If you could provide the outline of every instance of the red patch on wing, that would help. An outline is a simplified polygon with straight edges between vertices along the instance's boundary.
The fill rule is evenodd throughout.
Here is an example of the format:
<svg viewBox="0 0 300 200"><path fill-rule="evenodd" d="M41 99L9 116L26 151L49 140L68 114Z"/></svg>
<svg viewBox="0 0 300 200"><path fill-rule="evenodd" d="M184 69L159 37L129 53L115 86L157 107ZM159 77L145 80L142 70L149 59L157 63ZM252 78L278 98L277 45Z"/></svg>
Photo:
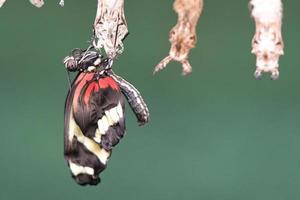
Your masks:
<svg viewBox="0 0 300 200"><path fill-rule="evenodd" d="M107 77L99 79L99 84L100 88L104 89L110 87L114 90L119 90L119 86L118 85L115 81L115 80L110 77Z"/></svg>
<svg viewBox="0 0 300 200"><path fill-rule="evenodd" d="M91 81L92 80L94 76L94 73L84 73L80 74L75 82L77 85L75 89L73 101L74 111L76 111L78 106L79 99L83 89L86 87L85 91L83 95L83 102L87 105L88 105L90 97L93 91L94 92L98 92L100 88L103 89L109 88L109 87L114 90L118 90L119 92L119 86L115 81L115 80L110 77L101 78L97 81ZM90 81L92 82L88 83ZM88 84L87 86L85 85Z"/></svg>
<svg viewBox="0 0 300 200"><path fill-rule="evenodd" d="M87 106L90 98L91 93L94 92L98 92L99 90L99 86L95 80L94 82L90 83L85 92L84 97L84 102Z"/></svg>
<svg viewBox="0 0 300 200"><path fill-rule="evenodd" d="M78 82L78 86L77 84L74 94L73 102L74 108L74 110L77 110L78 103L79 101L79 97L82 89L85 85L87 82L88 81L92 80L92 79L94 75L94 73L89 73L85 74L80 74L77 79L78 81L75 82L76 85Z"/></svg>

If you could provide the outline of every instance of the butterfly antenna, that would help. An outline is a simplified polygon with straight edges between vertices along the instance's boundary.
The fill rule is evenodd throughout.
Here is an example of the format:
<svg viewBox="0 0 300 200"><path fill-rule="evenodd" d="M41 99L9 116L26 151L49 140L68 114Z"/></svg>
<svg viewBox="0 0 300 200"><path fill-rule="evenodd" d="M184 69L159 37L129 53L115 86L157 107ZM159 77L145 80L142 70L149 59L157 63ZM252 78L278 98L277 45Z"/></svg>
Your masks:
<svg viewBox="0 0 300 200"><path fill-rule="evenodd" d="M69 91L71 91L71 82L70 73L67 69L66 71L67 79L69 86Z"/></svg>

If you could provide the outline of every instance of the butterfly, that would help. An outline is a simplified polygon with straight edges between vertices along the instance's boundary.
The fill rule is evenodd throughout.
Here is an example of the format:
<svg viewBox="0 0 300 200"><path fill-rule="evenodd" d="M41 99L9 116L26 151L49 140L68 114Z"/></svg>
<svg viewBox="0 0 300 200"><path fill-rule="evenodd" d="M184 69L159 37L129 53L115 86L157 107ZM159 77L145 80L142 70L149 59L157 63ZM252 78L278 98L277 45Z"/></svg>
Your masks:
<svg viewBox="0 0 300 200"><path fill-rule="evenodd" d="M126 99L137 118L138 124L143 125L149 121L149 111L145 102L137 89L131 84L121 77L115 74L112 70L113 59L105 58L97 52L90 50L74 49L69 56L64 59L64 63L67 70L71 72L79 72L72 83L65 102L64 127L64 156L72 176L79 185L97 185L100 181L99 175L106 167L112 152L112 148L118 144L125 133L126 128L125 123L125 99Z"/></svg>

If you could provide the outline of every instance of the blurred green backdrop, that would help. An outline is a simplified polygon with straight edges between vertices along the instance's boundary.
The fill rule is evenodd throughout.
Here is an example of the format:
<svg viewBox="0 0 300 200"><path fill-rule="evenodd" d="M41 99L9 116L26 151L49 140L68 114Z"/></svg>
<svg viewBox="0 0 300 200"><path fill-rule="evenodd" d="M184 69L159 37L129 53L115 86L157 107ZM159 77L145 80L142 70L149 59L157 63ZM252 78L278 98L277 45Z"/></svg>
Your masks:
<svg viewBox="0 0 300 200"><path fill-rule="evenodd" d="M66 0L65 8L59 8L58 1L47 1L44 7L40 9L34 7L27 1L18 1L8 0L0 12L1 51L0 66L1 111L0 116L1 125L0 166L0 200L24 199L35 200L70 199L74 200L91 199L194 200L300 200L300 130L299 123L300 103L299 54L300 16L299 11L300 1L294 0L285 1L283 33L285 42L285 53L280 62L280 79L272 82L267 74L261 81L254 80L253 75L256 58L250 54L250 43L254 30L254 24L250 17L246 1L236 0L205 0L205 8L198 27L198 43L196 48L192 50L190 57L194 72L189 76L182 78L180 64L174 62L156 76L152 75L153 68L168 52L170 45L168 41L168 31L176 23L177 17L172 8L173 1L125 0L125 10L130 32L130 36L125 40L125 52L114 65L115 71L137 86L146 100L151 112L151 123L144 127L138 127L133 115L127 106L127 124L128 134L115 149L108 166L102 175L102 183L95 187L79 187L72 179L63 158L63 114L65 97L68 89L65 70L61 62L63 57L74 47L86 47L90 35L96 9L96 1Z"/></svg>

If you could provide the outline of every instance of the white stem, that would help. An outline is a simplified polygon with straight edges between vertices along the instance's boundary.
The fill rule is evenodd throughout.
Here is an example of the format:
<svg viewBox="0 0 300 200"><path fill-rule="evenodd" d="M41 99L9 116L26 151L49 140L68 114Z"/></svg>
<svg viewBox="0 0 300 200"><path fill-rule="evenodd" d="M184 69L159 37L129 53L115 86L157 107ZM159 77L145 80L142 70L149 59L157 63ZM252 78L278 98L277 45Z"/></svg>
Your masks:
<svg viewBox="0 0 300 200"><path fill-rule="evenodd" d="M31 3L35 6L39 8L43 6L44 5L44 1L42 0L30 0Z"/></svg>
<svg viewBox="0 0 300 200"><path fill-rule="evenodd" d="M64 5L64 0L60 0L59 4L62 8Z"/></svg>
<svg viewBox="0 0 300 200"><path fill-rule="evenodd" d="M6 0L0 0L0 9L2 7Z"/></svg>
<svg viewBox="0 0 300 200"><path fill-rule="evenodd" d="M251 13L253 18L261 23L267 24L279 21L281 21L282 17L282 4L281 0L251 0L250 3L250 4L253 8Z"/></svg>
<svg viewBox="0 0 300 200"><path fill-rule="evenodd" d="M30 2L30 3L39 8L43 6L44 5L44 1L42 0L29 0ZM2 7L6 0L0 0L0 8ZM59 4L62 8L64 5L64 0L60 0Z"/></svg>

